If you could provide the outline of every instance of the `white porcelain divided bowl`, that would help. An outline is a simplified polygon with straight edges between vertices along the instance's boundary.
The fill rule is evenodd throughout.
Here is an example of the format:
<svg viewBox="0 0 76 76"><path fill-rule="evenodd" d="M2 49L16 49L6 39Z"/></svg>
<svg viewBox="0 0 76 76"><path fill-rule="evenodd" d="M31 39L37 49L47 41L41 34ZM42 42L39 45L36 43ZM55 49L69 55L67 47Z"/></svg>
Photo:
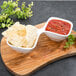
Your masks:
<svg viewBox="0 0 76 76"><path fill-rule="evenodd" d="M45 33L51 40L58 41L58 42L63 40L70 35L71 32L73 27L73 23L71 21L60 18L56 17L50 17L46 23L45 23L44 27L38 30L37 34L37 38L35 42L33 47L31 48L27 48L12 46L14 45L9 44L8 40L7 43L12 49L13 49L19 52L23 53L27 53L34 49L36 47L40 34ZM67 22L71 25L71 27L69 33L67 35L63 35L56 33L48 31L45 30L46 27L49 21L53 19L61 20Z"/></svg>

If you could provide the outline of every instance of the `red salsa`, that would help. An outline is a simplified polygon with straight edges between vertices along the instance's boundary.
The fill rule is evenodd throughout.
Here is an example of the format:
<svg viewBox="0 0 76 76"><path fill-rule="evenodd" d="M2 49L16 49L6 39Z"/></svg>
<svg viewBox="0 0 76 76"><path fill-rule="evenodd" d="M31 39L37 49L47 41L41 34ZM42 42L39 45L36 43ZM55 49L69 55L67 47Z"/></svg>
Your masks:
<svg viewBox="0 0 76 76"><path fill-rule="evenodd" d="M54 32L59 34L66 35L69 33L71 26L72 25L68 23L68 22L60 20L54 19L53 19L49 21L46 28L46 31L49 31Z"/></svg>

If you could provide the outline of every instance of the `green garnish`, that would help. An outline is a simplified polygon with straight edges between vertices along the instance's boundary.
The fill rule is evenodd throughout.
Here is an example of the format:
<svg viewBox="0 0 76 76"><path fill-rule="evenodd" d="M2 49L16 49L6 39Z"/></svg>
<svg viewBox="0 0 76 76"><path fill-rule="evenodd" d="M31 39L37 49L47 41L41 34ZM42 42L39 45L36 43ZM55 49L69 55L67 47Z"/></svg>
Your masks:
<svg viewBox="0 0 76 76"><path fill-rule="evenodd" d="M64 47L64 48L68 48L75 43L75 39L74 35L70 34L72 35L69 35L66 43Z"/></svg>
<svg viewBox="0 0 76 76"><path fill-rule="evenodd" d="M18 2L20 1L18 0L15 1L11 0L7 0L9 1L4 1L2 5L1 6L2 11L1 9L0 20L0 28L3 28L8 27L13 24L13 18L12 20L13 16L15 18L22 19L26 19L32 16L33 14L31 9L33 5L33 3L32 1L30 5L29 3L27 7L25 3L26 2L22 2L22 4L20 8Z"/></svg>

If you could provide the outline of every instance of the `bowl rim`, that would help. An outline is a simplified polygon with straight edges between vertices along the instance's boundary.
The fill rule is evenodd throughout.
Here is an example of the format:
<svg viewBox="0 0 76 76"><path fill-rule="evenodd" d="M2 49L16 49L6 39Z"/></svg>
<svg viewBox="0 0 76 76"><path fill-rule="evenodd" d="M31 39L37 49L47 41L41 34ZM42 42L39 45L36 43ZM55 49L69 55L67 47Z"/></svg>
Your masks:
<svg viewBox="0 0 76 76"><path fill-rule="evenodd" d="M24 49L32 50L34 47L30 48L19 47L12 45L8 42L8 41L7 39L7 44L11 47L13 48Z"/></svg>
<svg viewBox="0 0 76 76"><path fill-rule="evenodd" d="M50 33L56 35L60 36L65 37L69 36L71 32L73 27L73 23L70 21L62 18L56 17L50 17L45 24L43 28L45 31ZM53 19L61 20L67 22L71 25L69 33L66 35L64 35L53 32L49 31L51 32L45 30L46 27L49 21Z"/></svg>

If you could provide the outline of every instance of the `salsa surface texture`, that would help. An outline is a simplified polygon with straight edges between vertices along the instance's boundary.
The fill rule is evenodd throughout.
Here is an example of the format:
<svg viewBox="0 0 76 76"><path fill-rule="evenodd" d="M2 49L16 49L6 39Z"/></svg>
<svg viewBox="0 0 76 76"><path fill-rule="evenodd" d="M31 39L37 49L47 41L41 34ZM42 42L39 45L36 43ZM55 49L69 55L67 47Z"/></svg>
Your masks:
<svg viewBox="0 0 76 76"><path fill-rule="evenodd" d="M47 25L45 30L48 31L49 31L60 34L65 35L67 35L69 33L71 26L71 24L65 21L60 20L56 19L53 19L49 21Z"/></svg>

